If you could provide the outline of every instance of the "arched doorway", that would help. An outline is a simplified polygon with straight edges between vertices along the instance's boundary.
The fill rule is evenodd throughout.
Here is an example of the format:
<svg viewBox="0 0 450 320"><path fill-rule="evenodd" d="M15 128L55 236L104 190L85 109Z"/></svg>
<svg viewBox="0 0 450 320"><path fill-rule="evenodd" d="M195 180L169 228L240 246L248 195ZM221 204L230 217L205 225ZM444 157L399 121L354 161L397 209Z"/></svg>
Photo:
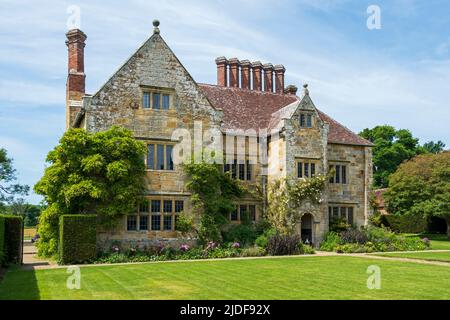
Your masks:
<svg viewBox="0 0 450 320"><path fill-rule="evenodd" d="M308 243L312 245L313 245L313 217L311 214L307 213L302 216L301 221L301 238L303 243Z"/></svg>

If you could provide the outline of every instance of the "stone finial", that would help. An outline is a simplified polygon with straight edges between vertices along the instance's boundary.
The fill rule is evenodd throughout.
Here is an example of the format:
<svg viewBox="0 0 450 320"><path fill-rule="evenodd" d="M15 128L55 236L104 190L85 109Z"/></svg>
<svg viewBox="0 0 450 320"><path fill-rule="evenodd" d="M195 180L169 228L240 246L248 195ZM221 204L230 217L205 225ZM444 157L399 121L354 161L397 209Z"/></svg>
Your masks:
<svg viewBox="0 0 450 320"><path fill-rule="evenodd" d="M309 95L308 84L305 83L303 86L304 90L303 90L305 95Z"/></svg>
<svg viewBox="0 0 450 320"><path fill-rule="evenodd" d="M154 28L153 33L155 34L159 34L160 32L159 27L160 23L159 20L155 19L154 21L153 19L153 24Z"/></svg>

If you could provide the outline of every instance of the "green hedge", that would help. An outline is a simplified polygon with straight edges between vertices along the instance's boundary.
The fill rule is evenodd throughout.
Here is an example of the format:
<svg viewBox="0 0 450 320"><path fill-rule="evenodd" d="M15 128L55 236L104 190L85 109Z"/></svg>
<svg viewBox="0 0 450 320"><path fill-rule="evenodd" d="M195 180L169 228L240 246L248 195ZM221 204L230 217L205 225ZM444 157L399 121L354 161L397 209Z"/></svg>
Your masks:
<svg viewBox="0 0 450 320"><path fill-rule="evenodd" d="M22 226L23 222L22 217L13 215L0 215L1 219L4 223L0 222L0 239L0 256L2 256L1 261L3 264L14 263L21 263L22 245ZM3 228L1 225L3 223Z"/></svg>
<svg viewBox="0 0 450 320"><path fill-rule="evenodd" d="M393 231L397 233L418 233L425 232L427 228L428 223L426 219L419 215L382 215L381 220L382 224L389 228Z"/></svg>
<svg viewBox="0 0 450 320"><path fill-rule="evenodd" d="M97 219L95 215L64 215L60 217L59 224L60 228L59 255L59 262L62 264L68 264L83 263L93 261L96 257L96 223Z"/></svg>
<svg viewBox="0 0 450 320"><path fill-rule="evenodd" d="M5 218L2 216L0 216L0 265L1 267L4 263L5 253Z"/></svg>

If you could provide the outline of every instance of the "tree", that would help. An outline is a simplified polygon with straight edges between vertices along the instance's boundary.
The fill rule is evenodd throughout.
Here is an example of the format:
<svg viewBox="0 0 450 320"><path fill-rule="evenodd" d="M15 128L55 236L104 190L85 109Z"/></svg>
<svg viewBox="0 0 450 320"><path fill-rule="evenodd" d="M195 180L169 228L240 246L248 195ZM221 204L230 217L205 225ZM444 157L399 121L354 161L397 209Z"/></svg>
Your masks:
<svg viewBox="0 0 450 320"><path fill-rule="evenodd" d="M245 191L239 182L231 177L229 173L223 173L219 165L204 162L200 163L193 163L184 164L183 168L187 176L186 188L192 192L191 198L194 217L182 218L184 225L190 224L189 228L191 228L197 235L201 243L205 243L209 241L221 242L222 238L221 233L221 228L227 224L229 215L236 207L235 201L243 195Z"/></svg>
<svg viewBox="0 0 450 320"><path fill-rule="evenodd" d="M9 214L22 216L25 226L30 227L36 226L41 212L45 207L43 204L37 205L26 203L24 199L18 198L20 199L15 200L6 208L6 212Z"/></svg>
<svg viewBox="0 0 450 320"><path fill-rule="evenodd" d="M427 153L426 149L420 146L418 139L413 137L410 131L405 129L396 130L393 126L383 125L381 126L377 126L371 129L366 128L359 134L364 138L374 143L373 154L374 174L373 172L374 185L377 187L387 187L390 173L391 175L403 161L408 160L418 154Z"/></svg>
<svg viewBox="0 0 450 320"><path fill-rule="evenodd" d="M428 153L433 153L435 154L444 151L445 146L446 146L443 142L439 140L440 141L434 142L435 141L430 141L424 144L423 147Z"/></svg>
<svg viewBox="0 0 450 320"><path fill-rule="evenodd" d="M13 167L11 158L8 158L6 149L0 148L0 209L5 206L5 205L14 201L15 197L21 195L23 196L28 195L29 190L29 186L17 184L12 183L17 180L16 171Z"/></svg>
<svg viewBox="0 0 450 320"><path fill-rule="evenodd" d="M428 218L432 216L443 218L447 223L447 233L450 239L450 151L446 151L436 154L426 154L420 155L400 165L396 172L392 174L389 180L389 189L384 194L384 196L388 211L397 214L418 214Z"/></svg>
<svg viewBox="0 0 450 320"><path fill-rule="evenodd" d="M106 131L95 133L89 133L82 129L70 129L64 134L59 143L47 156L47 161L51 164L46 169L44 175L34 187L35 192L44 196L48 206L42 213L39 220L39 233L41 237L38 243L38 253L43 256L52 256L57 254L59 217L64 214L97 214L100 224L111 225L117 221L116 217L132 212L135 208L137 199L143 192L145 185L144 178L145 168L144 164L145 144L133 138L132 133L128 130L115 126Z"/></svg>

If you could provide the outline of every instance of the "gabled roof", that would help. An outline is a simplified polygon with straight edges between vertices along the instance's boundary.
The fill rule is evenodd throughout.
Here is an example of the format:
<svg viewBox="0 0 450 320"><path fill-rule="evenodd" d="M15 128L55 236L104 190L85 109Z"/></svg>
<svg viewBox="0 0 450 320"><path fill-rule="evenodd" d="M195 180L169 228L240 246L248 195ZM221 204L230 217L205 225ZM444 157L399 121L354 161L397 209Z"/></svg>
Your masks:
<svg viewBox="0 0 450 320"><path fill-rule="evenodd" d="M223 110L223 120L222 129L226 130L271 129L276 128L284 113L281 109L285 108L286 112L293 108L295 109L300 100L297 96L286 94L282 94L229 87L205 84L198 84L201 90L215 108ZM329 124L328 143L370 146L372 146L372 143L362 138L350 130L322 112L317 109L320 119Z"/></svg>
<svg viewBox="0 0 450 320"><path fill-rule="evenodd" d="M324 113L317 109L319 116L321 120L329 124L328 143L343 144L355 145L368 146L374 146L371 142L361 137L353 132L349 129L330 117Z"/></svg>

